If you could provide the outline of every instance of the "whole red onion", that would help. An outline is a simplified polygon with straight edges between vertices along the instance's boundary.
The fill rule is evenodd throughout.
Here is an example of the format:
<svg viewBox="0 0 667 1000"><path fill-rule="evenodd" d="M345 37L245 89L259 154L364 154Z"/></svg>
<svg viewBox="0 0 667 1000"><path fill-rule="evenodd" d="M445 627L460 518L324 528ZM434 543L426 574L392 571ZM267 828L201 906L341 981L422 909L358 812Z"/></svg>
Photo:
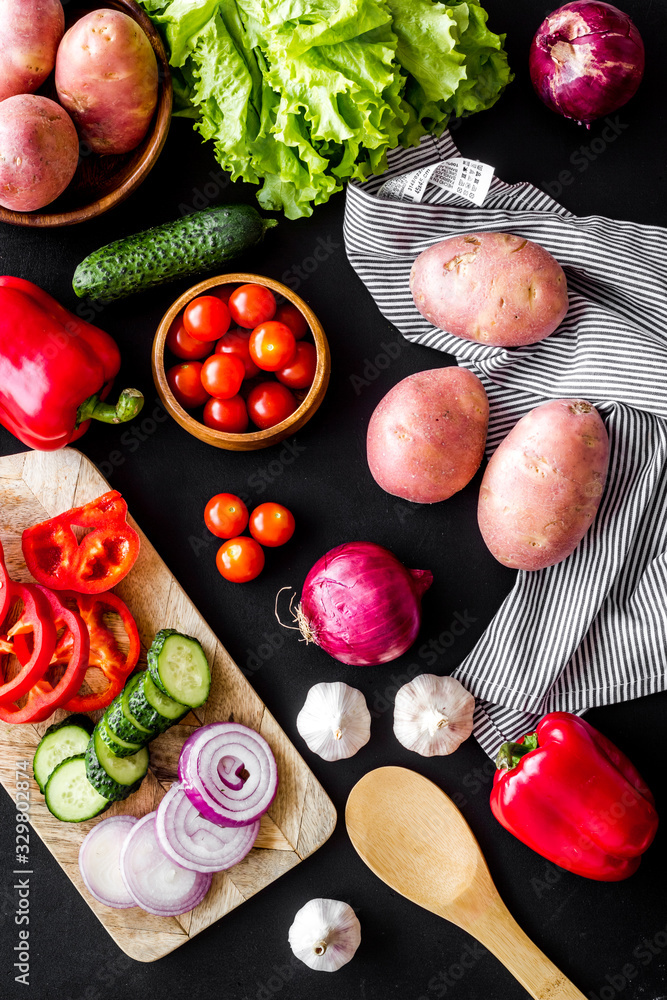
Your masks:
<svg viewBox="0 0 667 1000"><path fill-rule="evenodd" d="M550 14L540 26L532 42L529 60L530 74L534 89L543 102L554 111L588 126L590 122L617 110L635 94L643 75L645 59L642 38L629 16L617 8L600 0L574 0Z"/></svg>
<svg viewBox="0 0 667 1000"><path fill-rule="evenodd" d="M297 619L304 638L314 642L339 661L351 665L376 665L393 660L407 651L417 637L421 622L421 598L432 582L432 572L423 570L409 570L388 550L371 542L352 542L335 547L318 560L309 572L303 587L301 604L297 610Z"/></svg>

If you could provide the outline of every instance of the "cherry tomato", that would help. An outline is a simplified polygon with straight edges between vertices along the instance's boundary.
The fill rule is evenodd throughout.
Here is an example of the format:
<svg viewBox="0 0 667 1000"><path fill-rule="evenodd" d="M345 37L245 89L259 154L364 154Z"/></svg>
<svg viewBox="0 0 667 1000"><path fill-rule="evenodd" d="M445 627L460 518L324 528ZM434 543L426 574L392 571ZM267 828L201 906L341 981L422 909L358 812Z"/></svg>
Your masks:
<svg viewBox="0 0 667 1000"><path fill-rule="evenodd" d="M203 363L201 377L202 384L207 393L219 399L228 399L238 394L245 375L245 367L242 360L235 355L215 353Z"/></svg>
<svg viewBox="0 0 667 1000"><path fill-rule="evenodd" d="M186 409L192 409L203 405L209 398L209 394L203 386L201 379L202 363L195 361L175 365L166 372L167 381L178 403Z"/></svg>
<svg viewBox="0 0 667 1000"><path fill-rule="evenodd" d="M212 497L207 503L204 514L205 523L209 531L219 538L230 539L244 531L248 522L248 511L244 502L236 495L229 493L221 493Z"/></svg>
<svg viewBox="0 0 667 1000"><path fill-rule="evenodd" d="M247 406L249 415L254 424L261 429L266 429L279 423L291 414L297 407L297 401L289 389L280 383L272 381L267 381L259 384L252 389L247 398Z"/></svg>
<svg viewBox="0 0 667 1000"><path fill-rule="evenodd" d="M270 289L265 286L256 284L244 284L235 289L229 300L229 310L232 318L238 325L251 330L259 324L272 319L276 311L276 300Z"/></svg>
<svg viewBox="0 0 667 1000"><path fill-rule="evenodd" d="M305 318L299 309L289 301L280 305L277 310L275 315L275 319L289 327L293 334L296 340L302 339L308 331L308 324Z"/></svg>
<svg viewBox="0 0 667 1000"><path fill-rule="evenodd" d="M286 507L274 502L268 502L262 504L255 509L250 517L249 526L251 535L259 542L268 547L276 547L285 544L293 535L295 528L295 520L293 515Z"/></svg>
<svg viewBox="0 0 667 1000"><path fill-rule="evenodd" d="M184 312L184 325L186 330L194 339L205 342L216 340L223 336L228 330L230 323L229 308L216 296L212 295L198 296L189 303Z"/></svg>
<svg viewBox="0 0 667 1000"><path fill-rule="evenodd" d="M249 353L249 347L250 331L238 328L230 331L216 344L215 353L230 354L238 356L243 362L245 367L245 378L252 378L259 374L260 370L252 360Z"/></svg>
<svg viewBox="0 0 667 1000"><path fill-rule="evenodd" d="M265 559L262 547L255 539L247 536L239 536L226 541L220 548L216 556L216 563L218 570L223 577L229 581L242 583L251 581L259 575L264 567Z"/></svg>
<svg viewBox="0 0 667 1000"><path fill-rule="evenodd" d="M248 427L249 419L246 404L241 396L236 395L228 399L210 398L204 407L203 418L204 424L213 429L231 433L244 433Z"/></svg>
<svg viewBox="0 0 667 1000"><path fill-rule="evenodd" d="M172 323L166 337L166 346L176 357L186 360L199 360L210 354L211 344L199 341L190 336L184 326L182 313Z"/></svg>
<svg viewBox="0 0 667 1000"><path fill-rule="evenodd" d="M280 382L292 389L303 389L309 387L314 379L317 363L317 354L315 346L308 342L298 342L296 346L296 354L289 364L276 372L276 376Z"/></svg>
<svg viewBox="0 0 667 1000"><path fill-rule="evenodd" d="M265 371L276 371L288 365L294 357L296 352L296 342L294 336L289 328L283 324L275 321L269 321L259 325L252 331L249 342L249 350L251 358L259 368Z"/></svg>
<svg viewBox="0 0 667 1000"><path fill-rule="evenodd" d="M219 298L226 306L227 304L235 286L231 285L223 285L213 289L209 289L208 294Z"/></svg>

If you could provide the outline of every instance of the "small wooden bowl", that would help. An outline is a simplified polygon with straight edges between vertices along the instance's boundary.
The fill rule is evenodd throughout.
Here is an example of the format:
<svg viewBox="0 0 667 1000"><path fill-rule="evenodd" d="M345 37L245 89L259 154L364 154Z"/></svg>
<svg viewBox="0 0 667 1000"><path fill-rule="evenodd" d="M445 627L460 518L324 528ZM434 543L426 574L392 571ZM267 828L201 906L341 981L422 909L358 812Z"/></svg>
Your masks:
<svg viewBox="0 0 667 1000"><path fill-rule="evenodd" d="M292 435L307 423L320 406L328 387L331 363L328 341L319 320L301 297L285 285L270 278L248 273L233 273L210 278L195 285L178 298L162 318L153 342L152 359L153 375L160 399L168 412L184 429L197 438L216 447L234 451L251 451L271 446ZM192 299L222 285L231 284L238 285L252 283L264 285L296 306L306 319L316 347L317 363L314 380L298 408L285 420L265 430L248 431L244 433L229 433L210 428L196 419L177 402L167 381L164 360L166 338L171 324Z"/></svg>
<svg viewBox="0 0 667 1000"><path fill-rule="evenodd" d="M167 56L159 33L143 10L132 0L106 0L105 3L71 7L65 5L67 29L82 16L101 7L119 10L133 18L141 27L151 43L158 62L158 100L152 122L146 135L139 146L125 154L104 156L93 154L81 155L75 175L67 188L54 202L35 212L19 212L0 207L0 221L28 227L57 227L71 225L99 216L124 200L142 183L154 165L166 141L171 119L172 103L172 85ZM39 92L57 101L52 74Z"/></svg>

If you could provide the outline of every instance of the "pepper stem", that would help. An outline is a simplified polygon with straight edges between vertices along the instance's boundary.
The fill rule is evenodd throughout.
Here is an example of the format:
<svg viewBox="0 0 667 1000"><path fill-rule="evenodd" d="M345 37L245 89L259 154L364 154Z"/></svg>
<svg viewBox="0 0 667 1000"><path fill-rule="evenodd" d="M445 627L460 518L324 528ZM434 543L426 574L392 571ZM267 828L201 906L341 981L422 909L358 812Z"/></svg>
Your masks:
<svg viewBox="0 0 667 1000"><path fill-rule="evenodd" d="M128 422L138 415L144 404L144 396L139 390L130 388L122 391L116 404L114 405L101 400L98 394L92 395L80 405L77 414L77 426L90 419L94 419L106 423L115 424Z"/></svg>
<svg viewBox="0 0 667 1000"><path fill-rule="evenodd" d="M532 741L526 740L524 743L506 742L501 746L496 759L496 768L500 770L510 770L517 766L521 758L536 748L537 744L531 745Z"/></svg>

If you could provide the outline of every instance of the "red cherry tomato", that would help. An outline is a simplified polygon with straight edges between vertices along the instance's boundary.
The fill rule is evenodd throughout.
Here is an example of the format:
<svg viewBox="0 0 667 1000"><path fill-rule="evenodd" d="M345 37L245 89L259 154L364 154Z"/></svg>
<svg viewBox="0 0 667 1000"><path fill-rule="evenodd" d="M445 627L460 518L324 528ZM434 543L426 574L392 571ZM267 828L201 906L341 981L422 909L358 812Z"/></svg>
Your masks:
<svg viewBox="0 0 667 1000"><path fill-rule="evenodd" d="M208 294L215 296L221 300L227 306L230 297L234 290L235 286L231 285L223 285L216 288L208 290Z"/></svg>
<svg viewBox="0 0 667 1000"><path fill-rule="evenodd" d="M298 342L296 346L296 354L288 365L276 372L276 376L280 382L292 389L303 389L309 387L314 379L317 363L317 354L315 346L308 342Z"/></svg>
<svg viewBox="0 0 667 1000"><path fill-rule="evenodd" d="M223 336L228 330L230 323L230 316L228 307L219 297L212 295L198 296L189 303L184 312L184 325L186 330L194 339L205 342L216 340Z"/></svg>
<svg viewBox="0 0 667 1000"><path fill-rule="evenodd" d="M250 518L249 525L251 535L260 543L268 547L276 547L285 544L293 535L295 528L295 519L289 509L275 502L268 502L260 505L253 512Z"/></svg>
<svg viewBox="0 0 667 1000"><path fill-rule="evenodd" d="M289 328L283 324L275 321L269 321L259 325L252 331L249 342L249 350L251 358L259 368L265 371L277 371L290 363L296 354L296 342L294 336Z"/></svg>
<svg viewBox="0 0 667 1000"><path fill-rule="evenodd" d="M205 507L204 517L207 529L219 538L230 539L244 531L248 522L248 511L244 502L236 495L229 493L220 493L210 499Z"/></svg>
<svg viewBox="0 0 667 1000"><path fill-rule="evenodd" d="M244 284L235 289L229 300L229 309L232 319L239 325L245 328L252 329L259 324L272 319L276 311L276 302L273 293L266 286L255 284Z"/></svg>
<svg viewBox="0 0 667 1000"><path fill-rule="evenodd" d="M288 388L278 382L269 381L261 383L253 388L247 397L247 407L250 418L259 429L266 429L279 423L294 412L298 405L296 399Z"/></svg>
<svg viewBox="0 0 667 1000"><path fill-rule="evenodd" d="M167 380L173 394L180 405L186 409L192 409L203 405L209 398L209 394L203 386L201 379L202 363L194 361L175 365L166 372Z"/></svg>
<svg viewBox="0 0 667 1000"><path fill-rule="evenodd" d="M229 581L242 583L251 581L259 575L264 567L265 559L262 547L255 539L247 536L239 536L226 541L220 548L216 556L216 563L218 570L223 577Z"/></svg>
<svg viewBox="0 0 667 1000"><path fill-rule="evenodd" d="M289 301L280 305L277 310L274 318L289 327L293 334L296 340L302 339L308 331L308 324L305 318L299 309Z"/></svg>
<svg viewBox="0 0 667 1000"><path fill-rule="evenodd" d="M249 419L246 404L241 396L236 395L228 399L210 398L204 407L203 420L205 425L213 429L231 433L243 433L248 429Z"/></svg>
<svg viewBox="0 0 667 1000"><path fill-rule="evenodd" d="M228 399L238 394L245 375L245 368L242 360L234 355L216 353L206 360L202 365L201 379L203 387L210 395L220 399Z"/></svg>
<svg viewBox="0 0 667 1000"><path fill-rule="evenodd" d="M211 344L197 340L190 336L184 326L182 313L172 323L166 337L166 346L176 357L186 360L199 360L210 354Z"/></svg>
<svg viewBox="0 0 667 1000"><path fill-rule="evenodd" d="M249 353L249 347L250 331L238 328L230 331L216 344L215 353L229 354L236 355L243 361L245 368L245 379L252 378L259 374L260 370L252 360Z"/></svg>

